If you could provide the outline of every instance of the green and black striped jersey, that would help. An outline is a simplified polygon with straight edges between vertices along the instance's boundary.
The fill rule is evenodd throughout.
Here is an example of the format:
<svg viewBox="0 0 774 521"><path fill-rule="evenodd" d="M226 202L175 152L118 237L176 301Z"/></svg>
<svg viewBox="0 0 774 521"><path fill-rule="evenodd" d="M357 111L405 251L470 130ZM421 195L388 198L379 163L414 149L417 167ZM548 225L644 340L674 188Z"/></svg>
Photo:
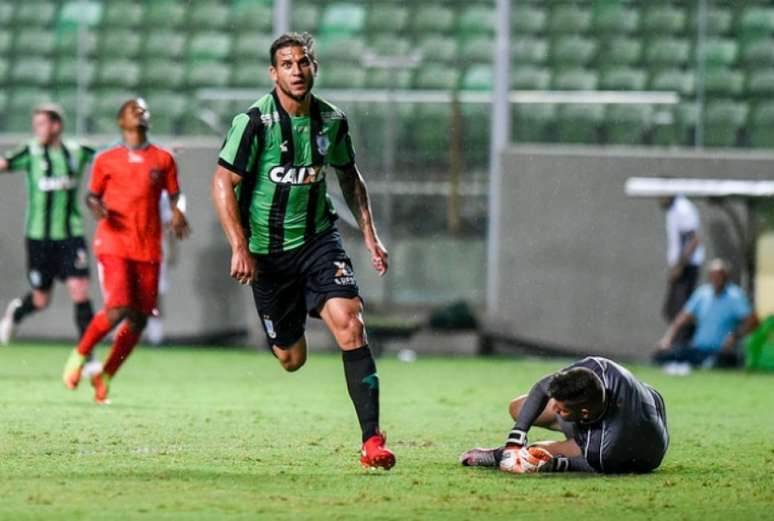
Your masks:
<svg viewBox="0 0 774 521"><path fill-rule="evenodd" d="M78 189L85 168L94 155L94 150L72 141L64 141L58 146L44 146L33 140L17 149L5 154L9 171L26 170L27 198L26 223L26 238L38 240L60 240L84 235L83 221L78 200Z"/></svg>
<svg viewBox="0 0 774 521"><path fill-rule="evenodd" d="M354 164L354 154L345 114L334 105L312 96L309 116L297 117L289 115L281 106L274 91L259 99L248 111L235 117L219 155L219 164L244 177L237 190L244 227L249 236L249 250L257 254L279 253L299 247L312 237L330 228L337 216L327 191L325 179L326 167L345 168Z"/></svg>

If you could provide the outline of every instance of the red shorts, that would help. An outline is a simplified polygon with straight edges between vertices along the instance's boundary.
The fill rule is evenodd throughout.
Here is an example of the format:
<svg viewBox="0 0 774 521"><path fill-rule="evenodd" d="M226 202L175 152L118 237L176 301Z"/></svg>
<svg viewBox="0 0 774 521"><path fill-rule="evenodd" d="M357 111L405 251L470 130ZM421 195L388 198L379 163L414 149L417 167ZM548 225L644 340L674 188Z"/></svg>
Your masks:
<svg viewBox="0 0 774 521"><path fill-rule="evenodd" d="M135 309L148 316L152 314L157 303L160 263L138 261L110 255L100 255L98 259L98 267L104 301L107 309L126 307Z"/></svg>

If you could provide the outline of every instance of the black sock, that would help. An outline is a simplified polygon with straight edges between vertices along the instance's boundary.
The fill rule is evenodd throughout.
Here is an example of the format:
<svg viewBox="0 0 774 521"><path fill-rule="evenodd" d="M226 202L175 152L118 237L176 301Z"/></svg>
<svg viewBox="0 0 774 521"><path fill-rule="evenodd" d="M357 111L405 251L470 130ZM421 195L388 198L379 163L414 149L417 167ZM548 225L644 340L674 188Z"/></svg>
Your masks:
<svg viewBox="0 0 774 521"><path fill-rule="evenodd" d="M86 300L86 301L75 303L74 307L75 313L75 320L79 333L79 339L82 337L93 317L93 308L90 300Z"/></svg>
<svg viewBox="0 0 774 521"><path fill-rule="evenodd" d="M502 446L495 449L494 454L495 460L498 465L499 465L502 458L503 452L505 447L503 446Z"/></svg>
<svg viewBox="0 0 774 521"><path fill-rule="evenodd" d="M28 293L22 300L22 304L15 310L13 316L13 320L14 324L18 324L27 316L37 311L33 301L33 297L32 293Z"/></svg>
<svg viewBox="0 0 774 521"><path fill-rule="evenodd" d="M342 354L345 373L349 394L354 405L362 431L362 438L364 442L378 432L379 418L379 381L374 361L369 347L365 345L357 349L350 351L343 351Z"/></svg>

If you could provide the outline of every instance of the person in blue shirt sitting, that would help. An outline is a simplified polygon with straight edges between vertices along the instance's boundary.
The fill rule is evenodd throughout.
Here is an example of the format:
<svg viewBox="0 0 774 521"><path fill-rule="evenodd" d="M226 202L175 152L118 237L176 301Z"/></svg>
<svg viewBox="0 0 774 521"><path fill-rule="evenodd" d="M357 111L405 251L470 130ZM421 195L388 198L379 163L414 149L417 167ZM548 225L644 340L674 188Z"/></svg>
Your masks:
<svg viewBox="0 0 774 521"><path fill-rule="evenodd" d="M739 286L729 281L729 264L721 259L715 259L710 263L708 276L709 282L700 286L694 291L682 310L672 322L658 344L658 350L654 355L655 362L668 368L678 364L694 366L717 367L733 367L739 364L736 347L740 339L757 327L758 321L745 293ZM696 328L689 345L674 345L674 339L677 332L686 324L694 324Z"/></svg>

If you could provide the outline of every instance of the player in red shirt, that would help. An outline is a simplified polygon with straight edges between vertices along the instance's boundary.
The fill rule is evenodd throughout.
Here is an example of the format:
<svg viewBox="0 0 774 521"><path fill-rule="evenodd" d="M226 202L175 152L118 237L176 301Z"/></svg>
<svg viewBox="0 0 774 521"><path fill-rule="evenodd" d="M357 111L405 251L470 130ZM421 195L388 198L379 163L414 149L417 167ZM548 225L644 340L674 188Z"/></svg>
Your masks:
<svg viewBox="0 0 774 521"><path fill-rule="evenodd" d="M163 190L168 192L173 214L170 227L179 240L191 233L185 215L177 207L179 189L176 164L171 153L147 141L150 114L144 100L139 98L126 101L119 111L117 121L123 137L122 142L99 153L94 159L87 204L98 223L94 240L94 251L98 261L105 304L104 308L94 316L80 342L66 363L63 375L64 384L71 389L77 388L86 358L100 340L118 324L122 323L115 336L114 344L101 372L91 378L97 403L106 403L110 381L139 340L148 318L156 307L161 251L162 228L159 209L159 201Z"/></svg>

